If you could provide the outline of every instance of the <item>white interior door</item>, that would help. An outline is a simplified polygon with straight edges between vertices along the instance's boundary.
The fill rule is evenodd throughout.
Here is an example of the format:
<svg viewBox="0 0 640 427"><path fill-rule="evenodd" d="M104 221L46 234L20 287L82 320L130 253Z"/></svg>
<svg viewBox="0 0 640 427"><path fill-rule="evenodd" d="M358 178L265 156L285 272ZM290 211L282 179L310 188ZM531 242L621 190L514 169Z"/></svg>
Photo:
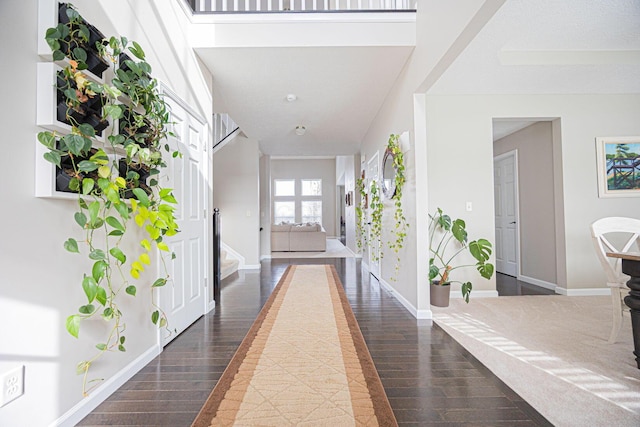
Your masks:
<svg viewBox="0 0 640 427"><path fill-rule="evenodd" d="M174 195L179 203L176 212L180 233L164 240L175 254L176 258L166 263L170 278L166 285L160 289L160 297L159 304L167 316L170 330L178 332L163 337L162 346L167 344L196 320L205 313L207 276L209 258L208 254L206 212L208 205L208 196L205 178L207 176L206 135L206 125L175 100L168 96L166 99L171 107L171 118L174 136L169 137L169 144L172 150L177 149L183 154L182 158L171 158L168 169L167 182L163 182L164 186L174 189Z"/></svg>
<svg viewBox="0 0 640 427"><path fill-rule="evenodd" d="M367 218L369 238L367 239L368 243L368 258L369 270L372 275L378 279L380 279L380 274L381 270L380 263L380 240L372 239L371 236L371 198L370 189L371 183L375 181L378 188L378 194L381 195L379 164L379 158L377 150L376 152L369 160L367 165L366 180L366 189L369 196L369 207L367 210Z"/></svg>
<svg viewBox="0 0 640 427"><path fill-rule="evenodd" d="M518 277L518 251L519 247L518 240L518 196L517 167L517 151L514 150L494 158L495 225L496 235L495 241L496 271L512 276Z"/></svg>

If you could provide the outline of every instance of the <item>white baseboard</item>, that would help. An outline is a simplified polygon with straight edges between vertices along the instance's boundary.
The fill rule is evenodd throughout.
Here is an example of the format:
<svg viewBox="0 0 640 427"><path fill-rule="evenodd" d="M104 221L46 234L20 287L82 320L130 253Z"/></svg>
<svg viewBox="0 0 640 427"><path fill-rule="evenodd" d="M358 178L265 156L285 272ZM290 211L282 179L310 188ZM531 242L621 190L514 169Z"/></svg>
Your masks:
<svg viewBox="0 0 640 427"><path fill-rule="evenodd" d="M569 296L594 296L611 295L610 288L589 288L569 289L557 286L555 290L557 294Z"/></svg>
<svg viewBox="0 0 640 427"><path fill-rule="evenodd" d="M260 261L269 260L271 259L271 255L261 255L260 260Z"/></svg>
<svg viewBox="0 0 640 427"><path fill-rule="evenodd" d="M522 275L521 275L517 277L517 279L524 282L537 286L547 289L555 291L558 286L556 284L538 279Z"/></svg>
<svg viewBox="0 0 640 427"><path fill-rule="evenodd" d="M256 264L250 265L251 264L246 264L241 267L238 268L241 270L259 270L261 269L261 265L260 264Z"/></svg>
<svg viewBox="0 0 640 427"><path fill-rule="evenodd" d="M211 301L207 303L206 310L207 310L205 314L210 312L215 308L216 304L216 302L215 301Z"/></svg>
<svg viewBox="0 0 640 427"><path fill-rule="evenodd" d="M154 345L118 372L113 376L105 381L88 396L82 400L51 424L50 427L73 427L90 413L123 385L127 381L160 354L163 349L158 345Z"/></svg>
<svg viewBox="0 0 640 427"><path fill-rule="evenodd" d="M416 319L432 319L432 311L429 309L419 310L405 298L399 293L388 283L384 279L377 280L383 288L384 288L406 308Z"/></svg>

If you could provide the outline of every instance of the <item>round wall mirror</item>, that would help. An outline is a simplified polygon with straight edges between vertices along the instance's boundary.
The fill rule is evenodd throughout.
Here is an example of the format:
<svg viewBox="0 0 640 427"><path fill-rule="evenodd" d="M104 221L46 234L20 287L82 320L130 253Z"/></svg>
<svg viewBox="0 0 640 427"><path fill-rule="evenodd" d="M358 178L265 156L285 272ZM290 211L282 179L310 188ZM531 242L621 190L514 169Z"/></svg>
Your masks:
<svg viewBox="0 0 640 427"><path fill-rule="evenodd" d="M394 155L390 150L386 150L383 160L383 170L382 189L385 196L389 199L393 198L395 194L396 190L395 180L396 170L394 166Z"/></svg>

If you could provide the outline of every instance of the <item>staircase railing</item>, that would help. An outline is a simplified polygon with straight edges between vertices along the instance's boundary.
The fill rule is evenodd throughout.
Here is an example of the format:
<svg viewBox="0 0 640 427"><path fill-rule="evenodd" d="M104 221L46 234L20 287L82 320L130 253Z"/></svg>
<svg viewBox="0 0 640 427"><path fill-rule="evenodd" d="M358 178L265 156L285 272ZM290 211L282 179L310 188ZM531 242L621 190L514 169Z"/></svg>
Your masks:
<svg viewBox="0 0 640 427"><path fill-rule="evenodd" d="M360 12L383 11L416 11L417 0L186 0L194 13L239 13L278 12Z"/></svg>
<svg viewBox="0 0 640 427"><path fill-rule="evenodd" d="M224 113L220 114L214 114L213 127L213 142L214 140L213 148L215 153L217 147L221 146L224 142L232 136L239 132L239 127L228 114Z"/></svg>

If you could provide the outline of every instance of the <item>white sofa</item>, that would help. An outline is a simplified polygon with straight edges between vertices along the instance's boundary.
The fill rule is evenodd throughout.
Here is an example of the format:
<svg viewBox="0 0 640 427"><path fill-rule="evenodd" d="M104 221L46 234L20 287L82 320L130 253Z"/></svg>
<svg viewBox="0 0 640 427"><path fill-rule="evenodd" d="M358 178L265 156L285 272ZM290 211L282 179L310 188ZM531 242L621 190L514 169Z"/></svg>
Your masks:
<svg viewBox="0 0 640 427"><path fill-rule="evenodd" d="M326 232L321 224L313 223L308 223L304 224L275 224L271 226L271 251L277 252L306 251L326 251Z"/></svg>

